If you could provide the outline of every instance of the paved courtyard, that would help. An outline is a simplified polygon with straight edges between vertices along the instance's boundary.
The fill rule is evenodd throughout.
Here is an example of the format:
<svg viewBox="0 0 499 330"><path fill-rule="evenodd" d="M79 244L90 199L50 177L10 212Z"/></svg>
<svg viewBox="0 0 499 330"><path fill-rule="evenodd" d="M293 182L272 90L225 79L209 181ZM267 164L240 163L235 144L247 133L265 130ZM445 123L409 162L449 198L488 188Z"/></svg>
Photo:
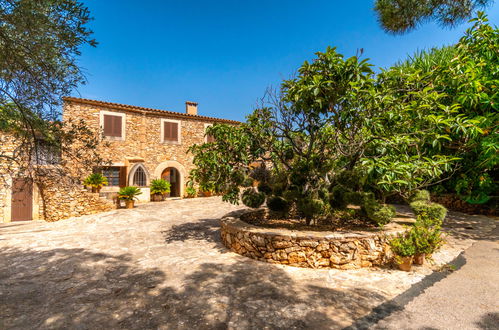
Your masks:
<svg viewBox="0 0 499 330"><path fill-rule="evenodd" d="M233 329L294 328L364 328L377 321L378 315L385 315L405 304L434 283L448 276L452 267L442 267L451 261L459 268L459 254L493 229L494 221L486 217L452 214L446 226L448 245L434 256L434 265L417 268L414 272L406 273L391 269L329 270L304 269L263 263L240 256L227 250L220 242L218 219L226 213L241 208L222 202L219 196L144 204L133 210L119 210L51 223L37 221L0 224L0 329L75 328L79 329L114 328L139 329L149 328L172 329L229 328Z"/></svg>

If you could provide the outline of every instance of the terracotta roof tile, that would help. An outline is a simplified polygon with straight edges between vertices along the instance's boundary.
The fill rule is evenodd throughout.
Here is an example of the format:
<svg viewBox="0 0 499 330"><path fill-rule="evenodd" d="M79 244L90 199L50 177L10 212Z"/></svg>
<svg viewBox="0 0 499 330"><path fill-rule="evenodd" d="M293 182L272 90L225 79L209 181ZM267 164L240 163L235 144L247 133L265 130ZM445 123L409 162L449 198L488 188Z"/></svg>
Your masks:
<svg viewBox="0 0 499 330"><path fill-rule="evenodd" d="M132 111L143 112L160 115L163 115L171 117L183 118L199 120L205 120L210 121L237 124L241 122L232 120L196 115L189 114L156 109L137 106L116 103L94 100L81 98L71 97L65 97L62 99L66 102L70 102L93 105L101 106L115 109L120 110Z"/></svg>

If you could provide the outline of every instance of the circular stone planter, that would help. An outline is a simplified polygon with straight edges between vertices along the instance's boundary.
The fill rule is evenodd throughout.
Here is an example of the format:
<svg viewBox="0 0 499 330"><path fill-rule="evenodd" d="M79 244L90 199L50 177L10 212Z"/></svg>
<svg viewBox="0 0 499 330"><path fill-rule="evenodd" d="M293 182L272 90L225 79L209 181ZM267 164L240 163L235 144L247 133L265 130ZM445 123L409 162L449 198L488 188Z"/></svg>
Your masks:
<svg viewBox="0 0 499 330"><path fill-rule="evenodd" d="M351 269L382 265L391 261L393 256L387 243L390 238L405 230L401 224L395 221L385 226L383 230L363 231L330 232L320 231L300 231L257 227L240 220L241 215L247 212L256 212L252 210L243 210L230 213L221 219L221 235L224 245L231 250L239 254L255 259L272 263L311 268L328 268Z"/></svg>

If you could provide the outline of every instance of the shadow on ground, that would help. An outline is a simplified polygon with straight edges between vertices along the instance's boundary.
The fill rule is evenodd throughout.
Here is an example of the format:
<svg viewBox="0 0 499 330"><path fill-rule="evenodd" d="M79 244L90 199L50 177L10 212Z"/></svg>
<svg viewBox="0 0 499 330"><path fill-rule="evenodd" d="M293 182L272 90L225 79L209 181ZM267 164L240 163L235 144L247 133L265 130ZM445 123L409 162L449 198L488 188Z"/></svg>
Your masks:
<svg viewBox="0 0 499 330"><path fill-rule="evenodd" d="M182 281L174 285L169 280L176 270L168 272L157 269L140 269L128 255L113 256L101 253L94 253L81 249L57 249L46 251L8 249L0 252L0 329L76 328L80 329L111 328L141 329L162 327L177 329L210 328L223 329L229 327L241 329L280 328L290 329L311 328L339 328L349 325L348 321L367 313L373 307L381 303L384 298L375 293L359 288L348 290L333 289L319 283L297 284L281 268L250 260L230 264L204 263L190 273L184 275Z"/></svg>

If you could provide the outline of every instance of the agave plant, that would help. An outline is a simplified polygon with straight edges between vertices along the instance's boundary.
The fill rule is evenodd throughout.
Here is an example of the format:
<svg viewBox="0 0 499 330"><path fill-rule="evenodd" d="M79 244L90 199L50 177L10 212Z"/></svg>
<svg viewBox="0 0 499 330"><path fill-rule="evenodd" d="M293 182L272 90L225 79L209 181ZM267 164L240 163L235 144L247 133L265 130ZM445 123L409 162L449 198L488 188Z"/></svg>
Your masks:
<svg viewBox="0 0 499 330"><path fill-rule="evenodd" d="M103 186L108 184L108 182L107 178L100 173L93 173L88 176L84 181L83 184L92 188L92 192L99 192L100 190Z"/></svg>
<svg viewBox="0 0 499 330"><path fill-rule="evenodd" d="M132 201L139 198L136 197L141 194L142 194L142 192L139 188L132 186L128 186L120 189L118 193L118 198L124 200L128 201Z"/></svg>

